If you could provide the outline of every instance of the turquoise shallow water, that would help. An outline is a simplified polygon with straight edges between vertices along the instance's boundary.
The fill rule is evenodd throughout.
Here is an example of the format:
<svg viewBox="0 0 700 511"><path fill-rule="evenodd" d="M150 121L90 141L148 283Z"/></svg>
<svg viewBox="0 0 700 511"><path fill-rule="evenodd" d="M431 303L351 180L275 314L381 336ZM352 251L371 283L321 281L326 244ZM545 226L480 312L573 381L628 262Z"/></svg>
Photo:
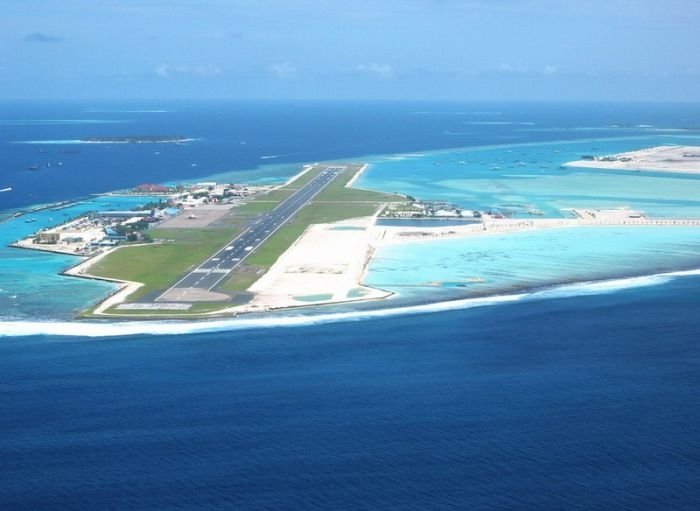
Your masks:
<svg viewBox="0 0 700 511"><path fill-rule="evenodd" d="M91 198L66 206L42 210L0 223L0 302L3 306L0 316L13 319L42 318L68 318L116 289L116 285L106 282L61 276L60 272L80 262L82 258L66 255L13 248L7 245L44 227L58 224L89 211L113 209L117 210L130 209L151 199L147 197L126 197L105 196Z"/></svg>
<svg viewBox="0 0 700 511"><path fill-rule="evenodd" d="M540 210L548 217L570 217L572 208L633 208L657 218L700 218L700 177L677 174L562 168L562 164L579 159L586 154L605 155L665 144L698 144L695 137L655 136L539 143L407 154L373 159L368 171L361 176L356 186L402 193L424 199L447 200L466 209L506 211L516 217L529 217L528 211ZM554 229L405 244L380 248L369 268L366 284L397 292L399 297L429 299L510 291L575 281L596 280L624 276L648 274L700 266L700 229L694 228L587 228Z"/></svg>
<svg viewBox="0 0 700 511"><path fill-rule="evenodd" d="M356 183L357 187L397 192L428 200L447 200L467 209L511 211L516 216L527 216L528 210L537 209L552 217L567 217L571 208L602 208L625 207L641 210L651 216L663 218L670 217L700 218L700 176L672 174L561 168L564 163L577 160L586 154L606 155L665 144L684 145L698 144L698 137L654 136L537 143L406 154L371 159L371 167Z"/></svg>
<svg viewBox="0 0 700 511"><path fill-rule="evenodd" d="M576 227L572 228L556 228L431 241L420 241L387 246L378 249L370 266L365 284L396 292L401 297L421 296L428 300L433 295L500 293L577 281L601 280L616 277L661 273L681 268L697 268L700 251L700 229L689 227Z"/></svg>

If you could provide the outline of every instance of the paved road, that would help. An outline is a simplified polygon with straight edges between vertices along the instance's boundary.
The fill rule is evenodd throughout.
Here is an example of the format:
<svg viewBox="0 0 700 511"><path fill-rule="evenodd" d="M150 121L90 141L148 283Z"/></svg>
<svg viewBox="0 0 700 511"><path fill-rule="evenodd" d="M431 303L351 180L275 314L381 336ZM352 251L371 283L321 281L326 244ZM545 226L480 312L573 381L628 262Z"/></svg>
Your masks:
<svg viewBox="0 0 700 511"><path fill-rule="evenodd" d="M187 300L188 289L211 291L245 260L245 258L262 244L330 183L334 179L345 170L346 166L328 166L317 176L269 212L262 215L255 223L224 247L185 276L167 291L157 299L162 301Z"/></svg>

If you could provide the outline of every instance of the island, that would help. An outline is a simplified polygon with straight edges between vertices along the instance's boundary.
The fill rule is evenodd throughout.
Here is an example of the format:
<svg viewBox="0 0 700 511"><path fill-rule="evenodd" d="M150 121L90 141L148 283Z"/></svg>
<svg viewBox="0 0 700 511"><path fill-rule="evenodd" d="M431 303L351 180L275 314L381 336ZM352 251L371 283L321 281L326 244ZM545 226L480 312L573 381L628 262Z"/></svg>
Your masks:
<svg viewBox="0 0 700 511"><path fill-rule="evenodd" d="M132 135L130 136L117 136L87 137L78 139L80 143L91 144L134 144L157 143L167 143L180 144L194 140L184 136L160 135Z"/></svg>
<svg viewBox="0 0 700 511"><path fill-rule="evenodd" d="M585 156L580 160L567 163L564 167L571 167L592 168L604 170L617 170L663 172L691 174L700 174L700 147L692 146L658 146L641 150L603 156Z"/></svg>
<svg viewBox="0 0 700 511"><path fill-rule="evenodd" d="M304 165L298 174L278 186L251 186L243 184L208 182L174 186L144 184L120 193L158 197L135 211L97 211L15 242L17 247L69 253L85 257L81 263L64 271L66 275L117 282L118 290L80 316L149 319L164 318L201 318L386 299L394 293L363 283L375 251L383 246L531 230L597 226L700 227L700 218L655 218L632 208L573 208L565 218L546 218L541 211L529 210L526 217L509 217L501 212L464 210L443 201L428 201L400 194L361 189L353 186L368 166L363 163L319 163ZM673 161L666 161L668 172L700 173L700 147L669 147L663 146L620 155L597 157L582 162L592 167L635 162L681 159L682 169Z"/></svg>

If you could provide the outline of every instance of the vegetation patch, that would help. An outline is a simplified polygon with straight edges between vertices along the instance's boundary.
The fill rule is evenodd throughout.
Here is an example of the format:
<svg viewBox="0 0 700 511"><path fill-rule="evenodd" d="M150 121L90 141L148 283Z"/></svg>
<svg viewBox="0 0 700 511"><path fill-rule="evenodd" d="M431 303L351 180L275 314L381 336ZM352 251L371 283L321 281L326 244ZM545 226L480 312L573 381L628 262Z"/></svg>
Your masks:
<svg viewBox="0 0 700 511"><path fill-rule="evenodd" d="M118 305L112 306L105 311L105 314L116 316L133 316L152 317L156 319L163 317L195 316L218 311L232 306L232 303L222 302L208 302L204 303L193 303L189 310L177 310L159 309L155 310L145 309L129 309L123 310L118 308Z"/></svg>
<svg viewBox="0 0 700 511"><path fill-rule="evenodd" d="M261 277L264 272L260 271L249 272L237 271L231 274L231 276L223 282L219 289L226 292L241 292L246 290Z"/></svg>
<svg viewBox="0 0 700 511"><path fill-rule="evenodd" d="M204 260L226 244L237 232L230 229L153 229L150 235L159 242L154 244L119 248L90 267L90 274L101 277L140 282L145 285L129 296L129 301L135 301L152 292L164 290L177 282L184 273Z"/></svg>

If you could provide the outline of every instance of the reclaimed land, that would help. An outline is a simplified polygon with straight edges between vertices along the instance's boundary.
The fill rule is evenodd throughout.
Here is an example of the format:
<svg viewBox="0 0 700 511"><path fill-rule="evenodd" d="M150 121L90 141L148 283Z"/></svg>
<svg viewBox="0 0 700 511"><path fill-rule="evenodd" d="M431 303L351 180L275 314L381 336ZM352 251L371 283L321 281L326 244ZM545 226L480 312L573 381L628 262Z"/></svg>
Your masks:
<svg viewBox="0 0 700 511"><path fill-rule="evenodd" d="M286 225L280 229L246 260L246 264L268 270L277 260L301 235L310 225L329 223L347 219L374 215L382 205L388 202L405 201L404 197L399 195L349 188L345 187L356 173L357 168L349 167L334 180L293 218ZM307 180L311 178L308 173L301 177ZM225 282L221 289L226 291L228 282ZM305 183L298 183L296 188L301 187Z"/></svg>
<svg viewBox="0 0 700 511"><path fill-rule="evenodd" d="M90 274L98 277L143 283L141 287L128 297L127 302L152 299L179 280L183 274L195 267L233 239L261 214L271 210L324 169L326 165L319 165L289 182L269 192L261 194L243 204L233 208L227 215L208 227L195 229L171 229L157 228L149 231L155 242L150 245L120 248L95 263L89 270ZM249 256L243 268L232 273L219 287L219 291L232 293L244 291L254 284L303 233L310 225L331 222L375 214L384 203L406 200L402 196L345 187L357 171L359 166L348 166L346 170L254 252ZM122 315L131 315L132 311L121 311L111 308L110 312ZM230 302L218 305L209 304L214 307L230 306Z"/></svg>

